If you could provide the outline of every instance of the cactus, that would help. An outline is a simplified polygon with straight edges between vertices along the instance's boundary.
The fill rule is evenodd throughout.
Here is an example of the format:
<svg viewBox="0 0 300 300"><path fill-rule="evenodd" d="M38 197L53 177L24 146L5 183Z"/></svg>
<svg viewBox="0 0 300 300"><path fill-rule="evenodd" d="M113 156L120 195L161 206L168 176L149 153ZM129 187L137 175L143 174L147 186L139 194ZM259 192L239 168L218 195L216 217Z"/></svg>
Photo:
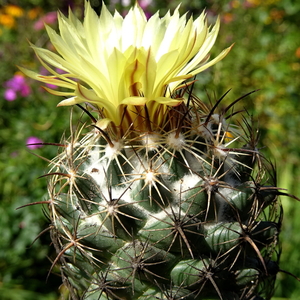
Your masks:
<svg viewBox="0 0 300 300"><path fill-rule="evenodd" d="M53 94L69 96L58 105L76 105L82 109L84 115L74 128L71 120L71 135L59 143L59 154L51 161L49 173L49 198L48 202L51 237L58 255L51 266L59 265L64 283L69 288L70 298L91 300L98 299L223 299L270 299L273 293L279 258L278 243L282 214L274 167L258 150L258 131L247 112L234 111L234 107L244 96L225 106L227 93L214 103L202 101L194 93L194 76L225 57L231 48L222 51L219 56L209 61L207 56L218 33L219 21L212 28L207 26L204 13L194 21L179 15L178 9L161 18L156 14L147 21L140 7L136 4L124 19L117 12L113 17L103 4L101 15L97 16L87 2L83 24L70 12L68 18L59 13L60 36L51 29L47 28L50 38L58 53L32 46L43 65L53 75L43 76L22 68L25 74L40 81L69 89L61 91L46 89ZM65 73L59 73L49 66L62 69Z"/></svg>

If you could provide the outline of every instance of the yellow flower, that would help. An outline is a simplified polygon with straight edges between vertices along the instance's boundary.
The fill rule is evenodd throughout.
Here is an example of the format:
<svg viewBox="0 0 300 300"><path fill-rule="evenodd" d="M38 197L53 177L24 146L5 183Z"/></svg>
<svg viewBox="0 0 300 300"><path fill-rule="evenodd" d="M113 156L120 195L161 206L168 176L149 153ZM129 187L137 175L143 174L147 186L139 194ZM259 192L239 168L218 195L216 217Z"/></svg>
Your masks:
<svg viewBox="0 0 300 300"><path fill-rule="evenodd" d="M230 52L230 47L222 51L216 58L209 60L209 52L215 42L219 28L219 18L213 27L208 27L204 11L195 21L192 17L187 20L186 15L180 16L178 5L172 16L169 12L164 16L160 18L158 12L148 20L143 11L137 4L123 18L117 11L113 16L104 5L99 18L95 12L87 1L83 24L70 10L68 18L59 12L58 16L60 35L47 26L47 31L51 41L59 54L32 45L42 64L54 76L43 76L28 70L21 68L24 73L37 80L65 88L70 91L61 91L45 89L56 95L69 97L59 103L60 106L77 104L87 102L92 104L99 109L100 116L104 119L100 126L105 127L109 122L113 122L115 126L122 126L124 131L130 126L139 130L146 130L142 124L146 118L159 127L168 106L177 106L185 100L172 98L175 90L187 80L218 62ZM63 74L56 72L55 68L63 70Z"/></svg>
<svg viewBox="0 0 300 300"><path fill-rule="evenodd" d="M16 5L8 5L4 7L6 13L14 17L18 17L16 18L23 16L24 12L22 8Z"/></svg>
<svg viewBox="0 0 300 300"><path fill-rule="evenodd" d="M5 27L10 29L14 27L15 25L15 20L13 16L6 14L4 14L0 13L0 25L6 26Z"/></svg>
<svg viewBox="0 0 300 300"><path fill-rule="evenodd" d="M35 19L40 15L41 15L42 11L43 10L39 7L35 7L31 9L27 12L27 15L30 20L34 20Z"/></svg>

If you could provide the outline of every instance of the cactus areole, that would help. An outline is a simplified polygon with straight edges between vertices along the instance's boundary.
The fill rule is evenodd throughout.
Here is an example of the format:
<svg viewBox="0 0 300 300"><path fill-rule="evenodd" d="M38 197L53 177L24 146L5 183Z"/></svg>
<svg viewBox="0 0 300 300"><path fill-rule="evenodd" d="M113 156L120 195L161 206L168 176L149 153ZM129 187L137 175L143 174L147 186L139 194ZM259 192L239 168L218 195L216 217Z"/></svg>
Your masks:
<svg viewBox="0 0 300 300"><path fill-rule="evenodd" d="M213 26L208 27L205 12L195 19L179 15L179 7L161 18L157 12L148 20L137 3L124 18L116 11L113 16L103 4L99 17L86 1L83 23L70 10L68 18L58 13L59 34L47 26L47 31L56 53L31 45L41 62L51 75L46 76L21 68L25 74L44 83L53 84L64 89L55 91L45 87L52 94L65 97L58 106L77 105L90 120L85 123L78 121L76 129L72 128L70 137L59 144L60 152L51 162L49 173L49 212L51 237L57 252L53 265L59 264L64 283L68 288L71 299L101 300L112 299L229 299L270 299L273 292L279 257L277 247L281 221L281 206L277 199L276 176L274 168L260 153L257 147L258 134L249 117L233 111L235 105L242 97L221 108L223 97L214 103L206 103L199 99L193 91L195 76L224 58L230 52L230 47L222 51L217 57L210 59L209 54L219 31L219 18Z"/></svg>

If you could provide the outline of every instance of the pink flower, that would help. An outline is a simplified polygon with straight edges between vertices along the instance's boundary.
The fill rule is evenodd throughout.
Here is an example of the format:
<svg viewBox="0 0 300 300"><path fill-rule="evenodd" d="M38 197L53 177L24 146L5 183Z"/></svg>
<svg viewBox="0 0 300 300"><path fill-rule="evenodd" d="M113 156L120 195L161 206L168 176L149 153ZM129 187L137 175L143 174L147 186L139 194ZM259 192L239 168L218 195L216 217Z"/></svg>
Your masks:
<svg viewBox="0 0 300 300"><path fill-rule="evenodd" d="M44 18L45 23L50 24L52 24L56 22L57 20L57 12L55 11L51 12L50 12L45 15Z"/></svg>
<svg viewBox="0 0 300 300"><path fill-rule="evenodd" d="M144 10L148 8L147 7L152 3L152 0L140 0L139 3L140 7Z"/></svg>
<svg viewBox="0 0 300 300"><path fill-rule="evenodd" d="M152 1L153 0L140 0L139 3L140 6L144 11L146 15L147 19L148 19L152 16L150 12L147 10L150 5L151 5Z"/></svg>
<svg viewBox="0 0 300 300"><path fill-rule="evenodd" d="M40 144L44 142L40 139L34 136L31 136L27 138L26 143L27 148L31 149L31 150L39 148L41 148L43 145Z"/></svg>
<svg viewBox="0 0 300 300"><path fill-rule="evenodd" d="M12 89L9 89L5 90L4 94L4 98L8 101L14 101L17 97L17 96L16 92Z"/></svg>
<svg viewBox="0 0 300 300"><path fill-rule="evenodd" d="M17 74L12 78L10 79L3 84L6 89L4 93L4 98L8 101L14 101L17 97L19 95L23 97L24 97L28 96L31 92L29 85L27 85L25 78L21 75Z"/></svg>
<svg viewBox="0 0 300 300"><path fill-rule="evenodd" d="M56 22L57 18L57 13L55 12L49 12L43 16L36 22L35 22L34 26L33 26L35 30L40 30L44 28L44 24L52 24Z"/></svg>
<svg viewBox="0 0 300 300"><path fill-rule="evenodd" d="M6 87L11 88L15 90L18 90L19 86L23 85L25 83L25 79L22 75L16 74L16 75L5 83Z"/></svg>
<svg viewBox="0 0 300 300"><path fill-rule="evenodd" d="M25 84L21 87L20 91L20 95L23 97L28 97L26 96L30 95L31 91L30 87L26 84Z"/></svg>

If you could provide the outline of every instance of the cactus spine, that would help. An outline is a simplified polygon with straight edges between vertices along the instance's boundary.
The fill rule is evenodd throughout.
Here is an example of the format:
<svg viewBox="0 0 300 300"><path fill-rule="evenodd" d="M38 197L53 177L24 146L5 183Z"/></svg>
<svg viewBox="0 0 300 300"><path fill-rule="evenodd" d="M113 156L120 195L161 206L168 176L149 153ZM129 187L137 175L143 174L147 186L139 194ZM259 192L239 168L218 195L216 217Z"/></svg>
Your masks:
<svg viewBox="0 0 300 300"><path fill-rule="evenodd" d="M61 270L71 289L73 298L98 299L258 299L262 296L269 298L273 290L275 277L278 270L276 248L281 219L281 210L277 198L274 170L260 154L257 148L257 137L246 119L238 128L230 123L232 114L228 109L217 111L220 105L211 108L191 95L189 101L167 111L165 128L153 131L151 123L147 132L130 131L117 140L112 130L103 131L95 125L83 135L83 127L77 129L65 143L61 153L53 160L49 187L51 228L53 240L58 252L57 261L61 262Z"/></svg>

